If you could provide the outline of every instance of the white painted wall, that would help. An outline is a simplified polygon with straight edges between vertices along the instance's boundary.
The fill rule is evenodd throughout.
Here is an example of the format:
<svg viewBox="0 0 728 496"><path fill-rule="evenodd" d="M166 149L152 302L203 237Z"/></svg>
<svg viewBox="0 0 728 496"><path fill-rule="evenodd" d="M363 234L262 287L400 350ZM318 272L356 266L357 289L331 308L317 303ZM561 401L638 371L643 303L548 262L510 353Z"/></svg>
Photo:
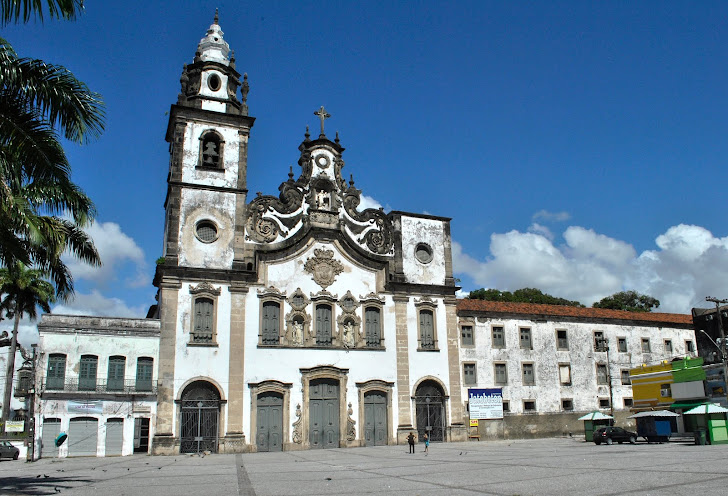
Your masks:
<svg viewBox="0 0 728 496"><path fill-rule="evenodd" d="M418 284L429 284L444 285L446 276L445 259L445 248L446 240L444 231L445 223L441 220L403 216L401 218L403 271L408 282ZM420 243L425 243L430 246L433 252L433 257L431 262L424 264L415 259L415 248Z"/></svg>

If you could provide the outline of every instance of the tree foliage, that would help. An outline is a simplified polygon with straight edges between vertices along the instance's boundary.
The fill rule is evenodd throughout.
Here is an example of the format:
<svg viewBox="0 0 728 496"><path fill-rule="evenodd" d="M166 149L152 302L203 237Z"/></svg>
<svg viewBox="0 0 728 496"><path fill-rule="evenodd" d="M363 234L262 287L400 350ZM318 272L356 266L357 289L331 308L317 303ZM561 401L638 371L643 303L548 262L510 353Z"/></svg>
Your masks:
<svg viewBox="0 0 728 496"><path fill-rule="evenodd" d="M636 312L651 312L653 308L658 308L660 304L659 300L648 295L641 294L635 291L631 290L618 292L610 296L606 297L592 305L595 308L600 308L631 311Z"/></svg>
<svg viewBox="0 0 728 496"><path fill-rule="evenodd" d="M11 23L27 23L33 16L42 22L45 15L52 19L54 18L71 20L75 19L83 11L84 5L84 0L0 0L0 7L1 11L0 22L4 25ZM47 14L44 8L44 3L47 4Z"/></svg>
<svg viewBox="0 0 728 496"><path fill-rule="evenodd" d="M525 288L519 289L513 292L482 288L471 292L467 298L491 301L507 302L530 303L557 305L579 307L585 307L581 303L554 296L544 293L540 290L535 288Z"/></svg>
<svg viewBox="0 0 728 496"><path fill-rule="evenodd" d="M39 270L26 268L22 263L15 263L6 268L0 268L0 311L3 317L12 318L14 322L8 357L5 387L1 417L3 421L7 420L10 408L10 403L15 365L15 358L17 346L17 337L20 321L24 315L34 320L37 316L37 307L46 312L50 312L50 304L55 301L55 290L52 284L45 280L45 273Z"/></svg>
<svg viewBox="0 0 728 496"><path fill-rule="evenodd" d="M95 209L91 200L70 178L71 168L61 143L61 137L76 143L83 144L100 136L104 126L104 112L102 99L64 67L29 58L19 58L9 43L0 37L0 264L10 268L18 263L36 268L48 274L55 284L58 296L73 293L73 279L67 267L61 260L61 255L68 253L91 265L100 265L101 261L92 241L83 229L89 225L95 215ZM34 11L42 21L44 1L38 0L21 2L0 0L3 21L26 22ZM47 0L50 17L73 18L83 9L83 1Z"/></svg>

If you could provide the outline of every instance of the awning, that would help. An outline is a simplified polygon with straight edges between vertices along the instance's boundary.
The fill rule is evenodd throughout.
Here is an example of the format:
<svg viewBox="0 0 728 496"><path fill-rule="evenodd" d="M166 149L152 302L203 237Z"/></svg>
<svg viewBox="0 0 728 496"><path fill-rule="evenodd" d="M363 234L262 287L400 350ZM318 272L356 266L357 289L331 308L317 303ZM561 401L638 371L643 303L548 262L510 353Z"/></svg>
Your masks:
<svg viewBox="0 0 728 496"><path fill-rule="evenodd" d="M672 403L669 408L672 409L681 409L692 408L699 405L706 403L708 401L705 399L697 399L695 400L686 400Z"/></svg>
<svg viewBox="0 0 728 496"><path fill-rule="evenodd" d="M657 410L655 411L646 411L640 412L628 417L629 418L635 418L656 417L662 417L666 418L669 417L679 417L679 414L665 410Z"/></svg>
<svg viewBox="0 0 728 496"><path fill-rule="evenodd" d="M594 411L582 416L578 418L578 420L591 421L596 420L600 420L613 419L613 417L602 413L598 411Z"/></svg>

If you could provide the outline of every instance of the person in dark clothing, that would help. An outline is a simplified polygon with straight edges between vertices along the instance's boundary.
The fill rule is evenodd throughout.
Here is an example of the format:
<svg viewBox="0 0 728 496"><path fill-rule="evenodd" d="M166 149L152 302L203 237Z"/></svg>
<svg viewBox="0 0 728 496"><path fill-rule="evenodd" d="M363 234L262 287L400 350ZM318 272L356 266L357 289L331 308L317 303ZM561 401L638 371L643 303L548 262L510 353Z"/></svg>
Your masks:
<svg viewBox="0 0 728 496"><path fill-rule="evenodd" d="M407 439L409 446L409 453L411 454L415 453L415 437L413 432L410 432L410 433L407 438Z"/></svg>

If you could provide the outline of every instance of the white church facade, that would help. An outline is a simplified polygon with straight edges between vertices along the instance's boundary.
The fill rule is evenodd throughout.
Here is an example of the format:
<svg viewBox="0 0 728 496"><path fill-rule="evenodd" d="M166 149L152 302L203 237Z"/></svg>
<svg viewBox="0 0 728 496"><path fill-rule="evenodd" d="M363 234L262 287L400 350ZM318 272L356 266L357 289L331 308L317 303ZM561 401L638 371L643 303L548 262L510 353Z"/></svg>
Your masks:
<svg viewBox="0 0 728 496"><path fill-rule="evenodd" d="M450 218L360 207L361 193L344 167L342 143L326 135L326 108L315 111L321 125L313 137L308 130L298 148L298 168L284 171L278 195L247 196L248 140L256 119L248 115L248 77L239 73L216 18L198 46L193 62L184 66L179 97L170 110L166 138L171 148L165 206L164 253L156 268L157 303L146 320L44 315L41 322L37 377L35 456L105 455L138 453L167 454L210 452L229 453L403 444L409 433L428 434L432 441L464 441L468 439L467 387L489 385L489 371L494 359L515 360L519 349L506 354L488 349L484 339L464 344L464 327L480 335L495 326L480 308L459 307L453 273ZM60 431L69 434L68 444L56 451L51 442ZM496 320L529 318L505 314L493 316ZM475 379L463 366L478 363Z"/></svg>

